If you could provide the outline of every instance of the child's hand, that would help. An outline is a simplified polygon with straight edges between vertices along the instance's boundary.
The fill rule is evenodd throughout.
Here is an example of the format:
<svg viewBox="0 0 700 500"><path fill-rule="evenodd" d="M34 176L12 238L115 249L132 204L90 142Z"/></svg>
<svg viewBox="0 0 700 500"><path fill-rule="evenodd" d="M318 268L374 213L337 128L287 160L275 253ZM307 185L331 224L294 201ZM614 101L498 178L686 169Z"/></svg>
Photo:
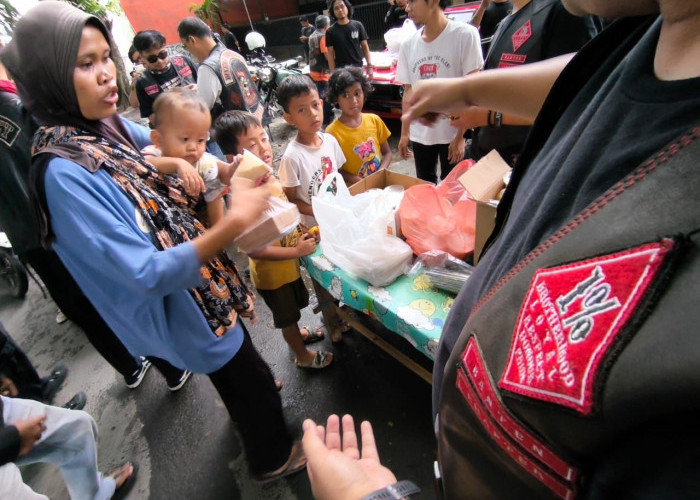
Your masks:
<svg viewBox="0 0 700 500"><path fill-rule="evenodd" d="M205 185L203 180L195 168L184 159L176 158L176 175L182 179L185 186L185 191L191 196L197 196L205 190Z"/></svg>
<svg viewBox="0 0 700 500"><path fill-rule="evenodd" d="M310 234L306 233L302 235L297 246L298 257L308 256L316 251L316 241L315 237Z"/></svg>

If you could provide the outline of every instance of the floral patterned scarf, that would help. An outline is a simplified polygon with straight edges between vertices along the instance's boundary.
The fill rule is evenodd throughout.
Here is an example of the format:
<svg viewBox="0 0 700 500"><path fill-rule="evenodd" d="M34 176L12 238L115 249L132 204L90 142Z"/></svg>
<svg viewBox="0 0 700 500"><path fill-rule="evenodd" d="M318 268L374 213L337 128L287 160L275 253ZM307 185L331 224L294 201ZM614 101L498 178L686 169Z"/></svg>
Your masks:
<svg viewBox="0 0 700 500"><path fill-rule="evenodd" d="M172 175L160 175L138 152L127 146L115 143L108 139L99 137L73 127L41 127L35 135L32 151L34 155L68 146L72 148L78 147L108 173L140 211L153 236L154 245L161 251L194 239L205 231L204 226L194 216L196 204L201 198L195 198L186 194L181 180ZM202 285L189 290L214 334L220 337L235 324L238 312L243 312L250 307L248 300L250 293L229 256L223 250L219 255L201 266Z"/></svg>

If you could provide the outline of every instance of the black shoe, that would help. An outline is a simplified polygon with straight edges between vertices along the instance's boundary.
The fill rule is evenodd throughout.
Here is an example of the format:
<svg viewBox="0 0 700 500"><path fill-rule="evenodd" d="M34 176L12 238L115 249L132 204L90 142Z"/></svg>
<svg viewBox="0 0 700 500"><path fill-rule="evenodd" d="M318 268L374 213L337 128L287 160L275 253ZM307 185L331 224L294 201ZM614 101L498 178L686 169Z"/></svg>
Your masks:
<svg viewBox="0 0 700 500"><path fill-rule="evenodd" d="M80 391L73 396L68 402L63 405L63 409L64 408L71 410L82 410L85 406L87 399L86 392Z"/></svg>
<svg viewBox="0 0 700 500"><path fill-rule="evenodd" d="M52 403L55 395L62 385L68 373L67 367L62 364L58 364L52 371L50 375L42 379L42 392L44 397L44 401L48 404Z"/></svg>
<svg viewBox="0 0 700 500"><path fill-rule="evenodd" d="M140 357L141 365L134 373L127 377L127 376L124 377L128 388L133 389L137 388L141 383L146 373L151 366L151 362L144 357Z"/></svg>
<svg viewBox="0 0 700 500"><path fill-rule="evenodd" d="M182 388L192 374L192 372L188 370L184 370L181 375L180 378L175 381L171 382L167 382L170 391L175 392Z"/></svg>

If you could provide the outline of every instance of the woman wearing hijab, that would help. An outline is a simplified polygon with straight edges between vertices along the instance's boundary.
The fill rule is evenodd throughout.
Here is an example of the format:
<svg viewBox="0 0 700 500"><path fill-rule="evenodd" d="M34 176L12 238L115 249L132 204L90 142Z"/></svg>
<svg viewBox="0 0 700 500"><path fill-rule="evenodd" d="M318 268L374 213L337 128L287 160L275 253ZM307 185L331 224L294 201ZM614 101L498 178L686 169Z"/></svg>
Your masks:
<svg viewBox="0 0 700 500"><path fill-rule="evenodd" d="M35 134L31 183L44 216L44 237L51 240L56 252L108 324L133 354L154 355L194 372L208 374L234 421L238 423L252 474L261 481L270 481L305 468L305 459L298 442L293 442L285 426L281 403L270 369L255 349L239 317L252 314L252 299L234 264L222 250L259 216L267 203L267 189L235 185L232 209L222 221L206 231L193 215L197 200L187 195L180 180L170 176L160 177L138 152L149 141L147 129L122 120L116 115L117 89L114 64L110 58L110 36L104 25L96 18L62 2L45 1L26 13L15 26L14 38L0 57L15 79L24 104L44 126ZM40 40L34 35L41 30Z"/></svg>

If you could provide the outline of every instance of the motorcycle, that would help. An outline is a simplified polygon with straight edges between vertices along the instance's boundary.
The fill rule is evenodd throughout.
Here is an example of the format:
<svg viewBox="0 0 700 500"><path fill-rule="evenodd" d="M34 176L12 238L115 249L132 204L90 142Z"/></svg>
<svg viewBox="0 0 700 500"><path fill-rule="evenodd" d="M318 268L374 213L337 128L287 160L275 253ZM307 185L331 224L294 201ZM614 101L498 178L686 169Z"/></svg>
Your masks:
<svg viewBox="0 0 700 500"><path fill-rule="evenodd" d="M280 83L288 76L294 74L301 74L302 72L299 68L301 58L295 58L280 62L276 62L275 58L265 53L264 48L260 47L251 51L248 58L248 68L252 78L257 84L257 89L262 103L264 107L262 121L264 127L268 129L268 133L270 133L269 126L274 119L281 116L284 112L277 99L277 89Z"/></svg>
<svg viewBox="0 0 700 500"><path fill-rule="evenodd" d="M5 233L0 231L0 278L9 288L11 295L16 298L24 298L28 289L28 277L27 272L24 266L14 253L10 242Z"/></svg>

